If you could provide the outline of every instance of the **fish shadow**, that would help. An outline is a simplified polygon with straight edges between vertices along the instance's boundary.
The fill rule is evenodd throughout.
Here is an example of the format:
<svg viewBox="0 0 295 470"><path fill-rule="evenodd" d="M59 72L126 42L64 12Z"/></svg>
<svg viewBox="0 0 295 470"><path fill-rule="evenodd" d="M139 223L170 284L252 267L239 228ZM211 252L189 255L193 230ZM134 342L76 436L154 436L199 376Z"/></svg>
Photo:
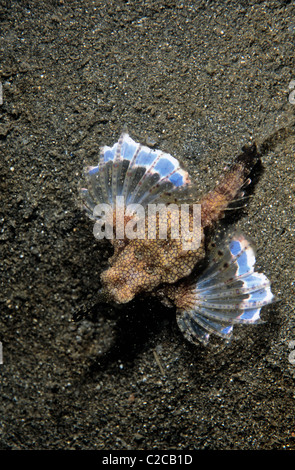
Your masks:
<svg viewBox="0 0 295 470"><path fill-rule="evenodd" d="M88 375L92 376L101 371L108 370L113 366L117 368L119 363L124 363L124 368L132 368L134 362L143 351L157 345L164 338L171 338L173 334L170 329L175 321L175 308L168 308L152 297L145 296L145 298L138 298L122 306L116 306L112 308L107 304L103 304L99 303L94 305L86 312L79 314L74 317L74 321L79 321L81 318L90 320L94 323L98 322L98 317L102 317L106 320L116 317L116 321L113 328L114 340L106 352L94 359L90 359L88 371Z"/></svg>

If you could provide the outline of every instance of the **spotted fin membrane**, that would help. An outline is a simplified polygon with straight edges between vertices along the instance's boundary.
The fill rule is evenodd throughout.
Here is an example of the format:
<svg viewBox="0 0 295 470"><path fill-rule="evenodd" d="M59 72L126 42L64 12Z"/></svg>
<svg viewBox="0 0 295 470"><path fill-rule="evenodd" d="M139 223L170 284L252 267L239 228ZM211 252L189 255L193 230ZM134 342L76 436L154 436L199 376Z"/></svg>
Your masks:
<svg viewBox="0 0 295 470"><path fill-rule="evenodd" d="M210 255L208 266L195 284L191 286L193 298L193 307L187 311L177 310L177 322L181 331L188 340L194 343L200 342L207 345L211 333L226 339L230 339L234 324L252 324L260 322L260 312L262 307L272 302L274 297L271 291L270 282L264 274L255 272L254 267L256 259L255 252L252 242L241 233L237 232L214 247Z"/></svg>
<svg viewBox="0 0 295 470"><path fill-rule="evenodd" d="M86 167L84 171L88 182L88 189L83 188L81 191L85 209L90 218L94 218L93 211L97 204L104 203L114 206L116 202L116 196L123 196L125 205L135 203L140 204L144 207L151 203L167 200L173 196L178 201L187 196L186 190L191 187L188 173L180 167L179 161L170 155L159 150L153 150L136 142L127 134L123 134L117 143L111 148L106 146L102 148L98 165Z"/></svg>

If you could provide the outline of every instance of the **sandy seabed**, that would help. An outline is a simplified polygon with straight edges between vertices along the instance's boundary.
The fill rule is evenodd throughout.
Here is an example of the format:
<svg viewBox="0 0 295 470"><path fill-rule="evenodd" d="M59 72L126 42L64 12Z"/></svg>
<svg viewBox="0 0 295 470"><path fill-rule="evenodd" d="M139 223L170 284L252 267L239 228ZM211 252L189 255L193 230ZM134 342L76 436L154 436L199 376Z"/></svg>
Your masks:
<svg viewBox="0 0 295 470"><path fill-rule="evenodd" d="M292 352L295 348L294 287L294 198L295 104L289 99L295 74L295 5L287 1L208 2L178 1L3 1L0 7L0 77L3 92L0 124L1 218L1 295L0 338L3 348L1 388L1 445L3 449L116 449L120 450L153 449L295 449L295 426L294 399L295 369ZM257 142L263 161L245 210L229 219L257 242L257 268L269 277L279 301L263 310L261 325L237 328L230 345L213 338L208 347L189 345L177 328L174 309L168 309L151 299L137 300L119 309L94 301L111 249L107 241L98 242L92 235L92 224L79 209L78 187L85 161L97 163L100 145L112 145L126 129L135 140L166 151L182 161L203 193L214 185L219 175L246 143Z"/></svg>

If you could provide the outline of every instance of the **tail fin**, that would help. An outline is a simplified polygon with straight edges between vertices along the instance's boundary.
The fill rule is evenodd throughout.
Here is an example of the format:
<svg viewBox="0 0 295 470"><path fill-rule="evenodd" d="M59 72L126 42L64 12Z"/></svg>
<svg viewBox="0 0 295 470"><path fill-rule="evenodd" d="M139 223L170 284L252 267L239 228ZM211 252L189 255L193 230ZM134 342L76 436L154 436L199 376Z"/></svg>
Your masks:
<svg viewBox="0 0 295 470"><path fill-rule="evenodd" d="M225 173L213 191L209 192L201 201L202 211L202 226L203 228L211 226L222 217L228 205L243 195L243 188L252 181L248 177L251 171L259 159L256 146L254 143L251 147L243 147L243 153L237 157L232 165Z"/></svg>

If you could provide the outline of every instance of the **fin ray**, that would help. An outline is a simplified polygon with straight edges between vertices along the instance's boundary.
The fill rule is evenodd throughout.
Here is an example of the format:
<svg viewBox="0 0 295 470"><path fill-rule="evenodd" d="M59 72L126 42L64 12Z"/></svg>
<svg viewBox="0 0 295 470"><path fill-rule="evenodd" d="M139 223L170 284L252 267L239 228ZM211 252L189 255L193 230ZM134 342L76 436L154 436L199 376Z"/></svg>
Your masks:
<svg viewBox="0 0 295 470"><path fill-rule="evenodd" d="M212 333L228 340L231 336L234 324L252 324L260 322L260 312L262 307L274 301L274 296L271 291L270 281L264 274L255 272L254 267L256 259L255 251L252 242L241 233L236 233L224 239L222 243L215 246L209 257L209 265L198 281L191 285L189 289L189 300L187 308L179 308L177 312L177 321L181 330L188 339L194 343L199 341L206 345ZM184 295L180 289L179 297Z"/></svg>

